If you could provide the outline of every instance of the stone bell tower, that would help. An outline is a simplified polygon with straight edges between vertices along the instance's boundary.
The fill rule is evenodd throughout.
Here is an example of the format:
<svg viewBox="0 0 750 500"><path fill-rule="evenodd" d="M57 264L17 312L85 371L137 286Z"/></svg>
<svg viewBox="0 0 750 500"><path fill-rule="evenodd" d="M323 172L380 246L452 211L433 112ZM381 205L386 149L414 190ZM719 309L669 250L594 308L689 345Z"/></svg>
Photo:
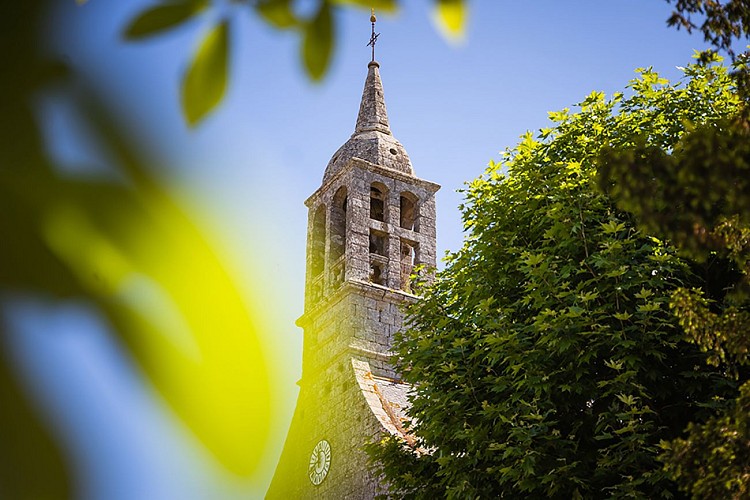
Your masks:
<svg viewBox="0 0 750 500"><path fill-rule="evenodd" d="M382 490L378 478L369 472L362 444L385 432L404 435L402 420L408 386L400 382L389 362L392 336L402 327L401 305L418 299L411 293L410 275L417 264L432 268L436 263L435 196L439 185L416 177L405 149L392 135L387 116L379 68L378 62L370 61L354 134L329 160L321 186L304 202L308 208L307 264L304 313L296 323L304 329L303 364L300 392L293 420L267 498L299 499L303 498L370 499Z"/></svg>

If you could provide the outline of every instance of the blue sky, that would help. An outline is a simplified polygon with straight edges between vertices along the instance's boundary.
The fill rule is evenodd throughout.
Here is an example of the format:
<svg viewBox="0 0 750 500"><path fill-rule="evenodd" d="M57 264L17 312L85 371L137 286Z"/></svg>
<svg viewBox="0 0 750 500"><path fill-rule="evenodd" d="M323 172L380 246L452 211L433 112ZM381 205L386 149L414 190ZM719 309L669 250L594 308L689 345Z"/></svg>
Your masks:
<svg viewBox="0 0 750 500"><path fill-rule="evenodd" d="M302 333L293 322L302 313L307 212L302 201L319 186L327 161L353 130L369 59L369 11L348 10L339 13L336 53L324 82L312 84L301 69L297 35L272 31L238 6L224 5L201 20L146 42L122 43L119 34L128 21L151 1L90 0L84 7L60 0L46 27L52 49L88 78L158 160L160 176L185 203L239 278L247 297L263 295L259 308L267 315L269 356L275 363L275 409L284 430L294 407L301 366ZM436 31L429 15L429 0L412 0L395 16L379 15L377 51L392 131L409 153L417 175L443 185L438 195L438 253L459 248L462 240L458 189L477 176L524 132L548 126L547 112L574 105L595 89L608 95L623 89L637 67L652 66L670 80L680 76L676 67L689 64L693 50L705 48L701 38L665 27L671 8L665 1L644 0L572 1L472 1L465 41L449 44ZM222 471L142 379L96 315L84 305L25 301L13 309L18 331L12 346L19 360L19 368L67 446L76 465L82 498L260 498L271 476L285 435L279 431L256 478L237 479ZM222 106L197 129L187 129L179 110L179 79L202 32L222 13L232 18L231 86ZM49 98L39 104L52 154L73 174L102 175L103 169L77 166L102 164L68 106Z"/></svg>

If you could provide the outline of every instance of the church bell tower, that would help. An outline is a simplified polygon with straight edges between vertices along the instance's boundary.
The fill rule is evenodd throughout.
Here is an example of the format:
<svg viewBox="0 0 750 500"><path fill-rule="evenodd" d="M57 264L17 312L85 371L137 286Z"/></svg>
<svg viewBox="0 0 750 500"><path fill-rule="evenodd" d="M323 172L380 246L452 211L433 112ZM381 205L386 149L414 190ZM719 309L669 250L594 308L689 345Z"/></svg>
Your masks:
<svg viewBox="0 0 750 500"><path fill-rule="evenodd" d="M410 277L417 265L434 268L436 262L435 197L439 185L416 177L406 149L392 136L387 116L378 63L374 59L374 19L373 15L373 59L369 65L355 130L347 142L333 155L324 172L322 184L305 202L308 208L307 257L304 313L296 323L304 330L302 375L296 409L267 498L300 499L307 498L370 499L383 490L379 478L370 473L362 446L384 432L405 436L402 422L408 389L390 365L390 347L394 333L402 327L402 306L417 299L411 292Z"/></svg>

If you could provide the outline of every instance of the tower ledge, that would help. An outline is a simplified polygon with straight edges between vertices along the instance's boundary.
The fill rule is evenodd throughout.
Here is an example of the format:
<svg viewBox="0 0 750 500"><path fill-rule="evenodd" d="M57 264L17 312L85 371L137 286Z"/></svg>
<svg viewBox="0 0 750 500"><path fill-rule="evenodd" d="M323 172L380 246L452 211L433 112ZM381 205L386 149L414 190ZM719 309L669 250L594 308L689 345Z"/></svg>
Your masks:
<svg viewBox="0 0 750 500"><path fill-rule="evenodd" d="M295 324L303 329L309 326L312 320L341 300L348 295L352 293L374 298L383 301L387 301L395 303L408 303L416 301L419 297L406 291L393 289L388 287L360 280L351 279L344 282L334 295L322 301L315 307L305 313L296 320Z"/></svg>
<svg viewBox="0 0 750 500"><path fill-rule="evenodd" d="M385 175L387 177L408 182L423 187L427 191L434 194L442 187L439 184L416 177L413 173L406 173L400 170L393 169L362 158L358 156L354 156L350 158L333 173L329 177L325 177L320 187L305 200L305 205L309 207L312 205L321 193L326 191L331 184L335 183L338 178L344 175L351 170L357 168L376 173Z"/></svg>

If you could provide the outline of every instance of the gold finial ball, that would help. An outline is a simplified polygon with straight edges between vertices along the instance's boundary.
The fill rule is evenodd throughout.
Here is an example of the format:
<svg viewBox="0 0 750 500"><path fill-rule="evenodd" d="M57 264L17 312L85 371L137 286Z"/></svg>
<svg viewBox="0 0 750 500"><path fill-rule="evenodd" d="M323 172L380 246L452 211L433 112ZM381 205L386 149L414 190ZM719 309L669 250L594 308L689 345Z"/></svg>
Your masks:
<svg viewBox="0 0 750 500"><path fill-rule="evenodd" d="M375 23L377 20L374 12L374 8L372 8L371 11L371 15L370 19L371 23Z"/></svg>

